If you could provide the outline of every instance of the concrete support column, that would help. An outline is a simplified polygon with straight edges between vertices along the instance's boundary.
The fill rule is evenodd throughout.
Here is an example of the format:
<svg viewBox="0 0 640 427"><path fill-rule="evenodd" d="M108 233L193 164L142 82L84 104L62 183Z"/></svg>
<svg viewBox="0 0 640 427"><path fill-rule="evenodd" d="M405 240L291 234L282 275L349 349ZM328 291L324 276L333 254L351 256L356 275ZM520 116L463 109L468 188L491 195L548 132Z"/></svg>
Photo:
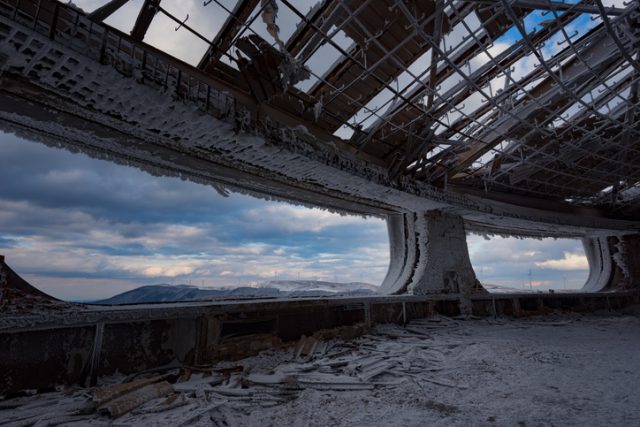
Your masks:
<svg viewBox="0 0 640 427"><path fill-rule="evenodd" d="M591 292L640 289L640 234L632 235L583 238L583 244L590 268L589 276L582 290Z"/></svg>
<svg viewBox="0 0 640 427"><path fill-rule="evenodd" d="M589 263L589 276L582 289L588 292L596 292L601 290L606 287L610 280L612 268L612 260L609 251L609 246L606 237L594 237L592 238L583 238L582 241L585 253Z"/></svg>
<svg viewBox="0 0 640 427"><path fill-rule="evenodd" d="M419 252L417 247L418 243L418 234L415 228L417 215L413 213L390 215L387 220L387 226L389 235L390 249L390 263L387 275L381 286L381 291L386 294L402 294L407 292L407 287L411 282L414 272L415 267L418 261Z"/></svg>
<svg viewBox="0 0 640 427"><path fill-rule="evenodd" d="M12 289L26 294L40 297L52 300L58 300L32 286L16 273L6 264L4 255L0 255L0 291L4 288Z"/></svg>
<svg viewBox="0 0 640 427"><path fill-rule="evenodd" d="M470 261L466 241L466 235L462 218L439 211L429 211L425 213L408 213L389 216L387 221L390 244L390 264L388 273L381 287L382 292L389 294L399 294L403 293L422 294L452 293L467 296L474 292L482 291L482 287L477 280Z"/></svg>

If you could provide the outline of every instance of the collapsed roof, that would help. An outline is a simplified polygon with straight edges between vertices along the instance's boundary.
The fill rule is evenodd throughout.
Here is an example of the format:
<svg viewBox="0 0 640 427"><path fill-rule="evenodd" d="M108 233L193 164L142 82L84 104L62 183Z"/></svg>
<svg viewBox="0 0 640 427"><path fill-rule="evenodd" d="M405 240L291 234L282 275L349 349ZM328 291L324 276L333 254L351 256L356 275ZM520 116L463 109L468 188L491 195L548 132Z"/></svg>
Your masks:
<svg viewBox="0 0 640 427"><path fill-rule="evenodd" d="M640 212L640 129L635 118L638 105L638 31L640 23L639 2L606 6L599 0L560 2L548 0L322 0L307 10L287 0L205 1L204 7L214 7L227 18L212 38L157 0L145 0L130 30L133 39L143 40L154 19L161 15L176 22L176 28L206 42L207 48L196 67L234 90L249 94L255 101L283 114L279 119L294 127L301 125L326 143L334 141L366 160L385 168L393 180L424 182L443 189L521 205L560 210L564 207L594 207L606 217L635 220ZM89 15L92 20L102 22L123 7L128 0L110 0Z"/></svg>

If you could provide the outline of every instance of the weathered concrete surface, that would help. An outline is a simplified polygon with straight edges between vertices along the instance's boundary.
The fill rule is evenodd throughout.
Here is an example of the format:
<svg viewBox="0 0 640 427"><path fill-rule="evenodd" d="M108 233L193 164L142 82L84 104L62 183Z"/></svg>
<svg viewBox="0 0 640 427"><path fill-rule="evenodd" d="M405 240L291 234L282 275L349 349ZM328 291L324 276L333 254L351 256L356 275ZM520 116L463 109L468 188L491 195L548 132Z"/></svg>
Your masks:
<svg viewBox="0 0 640 427"><path fill-rule="evenodd" d="M418 229L420 243L419 248L422 254L421 269L417 270L416 279L408 287L409 292L415 294L442 293L458 293L468 296L474 291L481 289L470 262L463 219L459 216L446 214L440 211L430 211L424 217L424 222L421 221L422 228Z"/></svg>
<svg viewBox="0 0 640 427"><path fill-rule="evenodd" d="M4 289L8 290L17 291L20 293L53 301L58 301L57 299L41 291L30 284L21 277L6 264L4 255L0 255L0 292Z"/></svg>
<svg viewBox="0 0 640 427"><path fill-rule="evenodd" d="M640 288L640 235L633 235L584 238L583 244L590 267L589 278L582 289L586 291L612 291L636 289Z"/></svg>
<svg viewBox="0 0 640 427"><path fill-rule="evenodd" d="M381 292L391 294L408 293L417 295L434 294L440 293L461 295L463 301L469 301L470 295L484 291L477 279L469 258L464 222L462 217L439 211L420 212L389 216L388 225L390 248L390 264L388 273L381 287ZM470 305L465 303L465 312L470 312Z"/></svg>
<svg viewBox="0 0 640 427"><path fill-rule="evenodd" d="M379 325L370 332L358 325L323 332L286 349L268 351L231 364L227 361L203 365L199 369L165 370L123 384L122 376L101 377L97 388L69 388L1 402L0 425L14 425L18 422L31 425L52 424L99 427L124 426L172 427L182 425L288 426L303 418L316 426L442 426L451 427L486 426L632 426L640 424L640 395L636 392L640 378L640 317L637 305L621 312L586 315L567 313L532 319L460 320L438 316L410 321L405 327L393 324ZM153 400L116 420L87 409L87 396L94 396L93 401L103 407L114 397L120 401L136 396L140 388L164 379L171 382L178 398ZM331 340L330 348L326 349L324 340Z"/></svg>
<svg viewBox="0 0 640 427"><path fill-rule="evenodd" d="M308 132L293 114L285 115L256 102L248 94L228 93L228 87L213 77L102 24L93 22L80 12L55 2L43 1L40 26L21 15L8 12L0 13L0 57L4 71L0 83L0 127L38 141L144 169L151 173L174 176L251 193L263 197L275 197L301 203L320 205L337 211L379 215L396 212L422 212L435 209L446 209L462 217L476 228L493 232L540 236L572 236L625 234L640 230L639 222L607 218L596 212L582 210L569 212L510 204L457 193L408 179L392 180L386 166L358 153L356 149L329 135ZM36 13L29 3L21 2L22 7ZM50 7L58 12L53 18Z"/></svg>
<svg viewBox="0 0 640 427"><path fill-rule="evenodd" d="M586 282L583 286L583 290L593 292L599 291L606 287L610 280L612 265L612 261L608 243L606 237L595 237L591 238L582 238L583 247L589 264L589 275Z"/></svg>

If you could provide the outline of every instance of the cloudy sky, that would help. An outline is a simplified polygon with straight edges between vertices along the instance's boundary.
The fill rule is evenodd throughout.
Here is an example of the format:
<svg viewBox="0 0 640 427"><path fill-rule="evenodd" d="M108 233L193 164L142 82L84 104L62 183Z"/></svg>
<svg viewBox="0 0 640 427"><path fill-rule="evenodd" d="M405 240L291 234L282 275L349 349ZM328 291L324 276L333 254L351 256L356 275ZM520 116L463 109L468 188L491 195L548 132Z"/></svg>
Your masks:
<svg viewBox="0 0 640 427"><path fill-rule="evenodd" d="M10 134L0 134L0 254L6 255L9 264L27 279L49 293L64 299L85 300L107 297L141 285L163 283L190 283L201 286L224 286L255 285L273 279L314 279L344 282L361 281L380 284L388 267L388 241L385 224L381 219L347 216L234 194L226 199L209 187L172 178L157 178L138 170L20 139ZM531 269L533 286L562 288L565 276L568 287L579 287L586 277L586 264L580 242L567 240L484 239L478 236L469 236L470 254L478 275L484 281L511 287L528 286Z"/></svg>
<svg viewBox="0 0 640 427"><path fill-rule="evenodd" d="M19 139L10 134L0 134L0 250L19 273L46 291L61 298L79 300L104 298L140 285L162 283L189 283L207 286L253 285L273 279L311 279L381 283L388 265L388 244L385 223L379 219L335 215L324 211L265 201L239 195L223 198L211 188L171 178L152 177L138 170L92 159ZM471 235L468 240L472 262L481 281L518 288L531 284L541 289L582 286L587 274L587 267L580 241L567 240L486 239ZM204 42L183 29L175 31L176 24L158 13L144 41L195 65L208 47ZM227 17L223 7L231 9L236 1L226 0L203 7L201 0L175 0L162 5L181 20L189 15L187 23L207 38L212 38ZM126 32L130 31L143 0L133 0L108 19L108 23ZM339 53L327 43L307 63L316 74L321 74ZM288 39L300 19L281 4L278 20L281 38ZM496 54L520 37L513 31L495 43L492 53ZM75 4L90 12L105 0L74 0ZM515 77L532 69L531 56L516 64ZM263 22L258 17L250 28L269 40ZM527 27L535 27L543 17L537 11L526 21ZM425 57L417 60L411 71L417 73L430 61ZM316 0L294 2L305 13ZM345 45L351 41L339 33L335 41ZM489 58L480 56L470 67L476 68ZM371 104L380 104L392 96L383 94ZM449 42L459 39L462 34L451 34ZM587 17L581 31L593 24ZM501 76L496 82L496 88L504 84ZM314 81L302 82L303 90ZM548 46L558 49L554 39Z"/></svg>

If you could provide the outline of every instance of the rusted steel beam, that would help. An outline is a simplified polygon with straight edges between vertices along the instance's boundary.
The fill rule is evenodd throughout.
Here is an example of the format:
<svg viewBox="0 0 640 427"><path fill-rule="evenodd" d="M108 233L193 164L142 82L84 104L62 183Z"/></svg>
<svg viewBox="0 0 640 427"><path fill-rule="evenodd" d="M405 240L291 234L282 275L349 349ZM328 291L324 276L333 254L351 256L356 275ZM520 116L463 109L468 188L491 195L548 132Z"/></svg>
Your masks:
<svg viewBox="0 0 640 427"><path fill-rule="evenodd" d="M227 18L221 29L217 33L203 57L198 64L197 68L210 73L216 66L220 59L230 48L235 38L239 33L247 20L258 4L260 0L239 0L231 14Z"/></svg>
<svg viewBox="0 0 640 427"><path fill-rule="evenodd" d="M524 42L520 41L495 57L493 63L479 69L470 76L474 82L482 86L487 83L522 58L525 53ZM493 98L499 102L505 102L515 95L517 91L544 76L542 68L536 68L518 81L510 82L507 78L504 90ZM533 35L532 42L536 44L544 43L554 35L559 25L566 25L581 15L577 14L565 14L556 21L549 24ZM493 108L492 104L486 103L472 113L455 121L441 136L448 138L482 116ZM451 99L453 104L463 102L474 93L473 89L464 83L460 83L465 87L461 93L455 88L441 96L445 99ZM561 62L567 60L575 63L575 58L569 58L573 53L572 46L567 46L554 57ZM601 27L596 27L574 42L576 46L582 43L587 43L597 32L601 31ZM444 114L449 105L441 102L439 106L440 110L433 114ZM500 111L495 111L485 123L490 123L500 115ZM522 102L531 99L526 96L511 107L516 107Z"/></svg>
<svg viewBox="0 0 640 427"><path fill-rule="evenodd" d="M131 31L131 35L135 40L142 41L146 34L156 13L161 0L145 0L136 20L133 30Z"/></svg>
<svg viewBox="0 0 640 427"><path fill-rule="evenodd" d="M384 117L379 119L366 131L370 134L379 136L383 133L389 143L398 143L406 139L406 132L402 131L403 125L419 119L423 112L400 102L396 107L389 110ZM507 29L488 28L492 26L483 23L487 33L478 36L478 41L471 40L449 59L456 64L464 64L475 56L484 51L485 45L503 34ZM522 43L518 43L500 55L499 66L487 67L482 67L482 72L475 72L472 77L479 84L483 84L500 74L503 69L508 67L523 57L519 53ZM434 92L427 89L434 89L440 83L455 73L453 68L441 63L433 77L423 84L419 85L408 94L407 98L414 100L424 97L425 92L433 96ZM450 96L456 96L455 102L444 102L450 100L448 95L440 95L427 114L432 117L439 117L456 104L463 101L474 93L471 87L467 85L463 92L456 94L455 92ZM534 37L538 43L542 42L552 36L554 31L558 29L560 25L568 23L580 15L576 13L567 13L560 17L557 22L552 22L545 24L543 30L537 32ZM466 15L464 10L448 17L452 26ZM396 149L392 149L384 157L391 155ZM486 19L497 19L491 16Z"/></svg>
<svg viewBox="0 0 640 427"><path fill-rule="evenodd" d="M541 107L531 103L524 105L513 112L519 119L511 118L487 129L480 136L478 142L473 143L471 149L459 156L455 166L449 169L447 173L450 178L463 170L506 138L515 137L523 126L516 121L525 122L532 119L541 126L546 121L553 117L551 110L560 110L563 106L567 106L574 102L572 98L567 96L562 88L554 84L553 78L547 77L544 81L530 92L529 96L536 99L546 107ZM590 45L582 52L582 56L594 62L588 65L591 69L587 68L582 62L575 59L562 66L563 81L571 82L572 87L581 88L578 95L582 94L595 85L599 83L594 75L596 73L603 78L621 64L621 58L610 50L611 41L610 37L605 35Z"/></svg>
<svg viewBox="0 0 640 427"><path fill-rule="evenodd" d="M304 61L309 58L316 49L323 44L323 39L317 32L316 27L327 33L336 22L338 2L335 0L324 0L309 11L306 19L294 32L285 44L286 49L291 55L296 56L300 55L300 60Z"/></svg>
<svg viewBox="0 0 640 427"><path fill-rule="evenodd" d="M572 126L565 125L557 129L553 137L543 137L532 135L528 138L524 138L520 146L524 147L533 146L537 149L545 148L548 144L555 143L560 147L567 147L571 145L580 145L591 137L590 131L605 132L614 138L621 133L620 129L607 126L596 127L594 118L590 116L590 110L585 109L571 117ZM631 82L633 76L629 75L612 85L609 91L605 91L592 101L592 105L596 108L600 108L610 102L617 93L622 93ZM534 174L533 170L523 172L520 167L513 167L503 171L498 170L490 175L492 180L507 179L506 174L509 174L509 183L513 185L528 178L529 175ZM503 153L488 163L482 168L500 169L494 166L495 162L506 164L513 155L512 153ZM480 169L472 173L479 177L487 172ZM582 154L588 155L592 153L585 149ZM629 131L624 132L627 136ZM613 116L618 118L619 114Z"/></svg>
<svg viewBox="0 0 640 427"><path fill-rule="evenodd" d="M515 0L511 2L512 7L523 9L555 11L560 12L569 11L583 13L600 15L601 13L597 6L578 3L576 4L545 0ZM625 9L613 7L606 7L604 9L607 15L614 16L619 16L625 13ZM461 0L474 4L501 4L501 0Z"/></svg>
<svg viewBox="0 0 640 427"><path fill-rule="evenodd" d="M408 99L402 94L398 93L396 89L391 86L391 81L383 79L375 73L369 73L370 67L364 66L361 60L356 58L353 51L349 52L325 34L320 33L324 41L333 47L347 59L351 64L355 64L358 72L365 71L371 78L364 79L361 74L348 76L352 81L356 80L366 85L376 85L378 90L387 89L396 95L399 99L415 108L422 110L422 107L416 103ZM356 104L359 110L362 106L361 95L352 96L351 94L346 94L342 108L347 109ZM287 0L281 0L286 6L304 22L309 23L305 15L299 12L296 7ZM327 111L336 118L342 120L342 124L346 124L345 115L337 111L329 111L326 107L323 111ZM333 84L329 83L331 90L339 95L343 95L345 90L336 88ZM397 58L391 57L392 66L397 66ZM384 25L377 25L375 31L377 34ZM405 29L398 29L401 33L406 35ZM387 43L393 44L394 40L386 40ZM326 79L322 78L321 83L327 83ZM370 93L369 88L361 93ZM312 24L317 31L320 31L316 26ZM399 47L396 46L391 49L395 50ZM384 27L381 33L385 34ZM376 2L375 6L381 5ZM362 34L357 37L361 38ZM385 12L382 16L386 16Z"/></svg>
<svg viewBox="0 0 640 427"><path fill-rule="evenodd" d="M347 23L341 26L346 35L355 41L355 45L327 72L323 78L310 92L313 97L323 97L325 110L331 111L346 121L385 88L412 63L427 51L427 47L422 43L418 43L418 38L407 34L408 22L400 13L388 11L393 8L393 2L361 1L349 3L348 10L342 5L336 12L340 16L338 20ZM429 32L434 32L434 20L431 15L435 12L435 6L433 1L417 3L417 12ZM449 21L446 17L441 27L443 32L447 32L450 27ZM333 88L341 88L337 92Z"/></svg>
<svg viewBox="0 0 640 427"><path fill-rule="evenodd" d="M486 192L482 189L476 188L463 183L458 184L449 184L448 189L453 192L491 199L496 201L524 207L551 210L564 213L578 215L603 215L602 210L594 207L578 207L565 204L552 199L514 193L493 192Z"/></svg>
<svg viewBox="0 0 640 427"><path fill-rule="evenodd" d="M554 82L552 78L548 76L538 85L529 92L528 99L535 98L538 102L525 104L513 111L513 116L493 126L487 127L483 133L478 136L478 140L472 143L471 148L459 156L455 166L448 169L447 174L449 178L462 171L506 138L517 137L518 132L522 132L524 123L530 120L534 120L541 125L545 121L553 117L551 112L569 104L573 102ZM598 71L600 76L605 76L621 63L620 56L612 55L608 43L612 42L604 33L599 40L594 41L582 52L582 56L597 62ZM597 84L593 71L585 67L581 62L574 58L563 65L562 70L563 77L567 82L573 79L573 83L584 92L590 87L588 83Z"/></svg>
<svg viewBox="0 0 640 427"><path fill-rule="evenodd" d="M435 42L440 45L442 36L442 24L444 12L444 0L436 0L435 4L436 8L435 15L435 21L433 38ZM437 82L436 83L438 55L437 52L432 51L431 56L430 73L429 75L428 86L432 88L436 86ZM428 110L432 107L434 99L435 91L432 90L428 95L426 106Z"/></svg>
<svg viewBox="0 0 640 427"><path fill-rule="evenodd" d="M498 134L502 135L501 139L517 139L530 130L538 130L542 133L548 133L543 126L548 119L539 115L551 114L551 120L558 117L564 108L559 98L563 96L570 104L563 104L567 106L575 102L581 102L580 98L584 93L600 84L620 62L611 61L612 51L597 52L594 59L595 50L591 47L599 44L594 42L589 48L583 48L582 55L577 55L570 59L574 68L563 68L562 74L564 80L560 83L554 72L549 70L549 64L543 64L550 84L558 86L552 90L544 91L538 96L530 96L531 102L523 107L518 111L510 111L496 104L495 100L490 100L495 109L504 113L496 123L500 125L499 133L495 131L497 127L478 124L479 136L486 135L486 132L495 132L494 136L497 142L501 140ZM445 58L446 62L456 69L474 89L482 94L482 89L469 78L462 73L450 59ZM487 141L474 136L470 141L484 147L488 147ZM535 50L527 36L523 34L529 51ZM451 163L447 162L441 166L446 170L451 168ZM429 35L423 32L425 39L430 40ZM512 11L509 16L517 21ZM405 9L405 14L409 15L409 11ZM467 156L468 151L460 155ZM598 47L602 49L602 43Z"/></svg>
<svg viewBox="0 0 640 427"><path fill-rule="evenodd" d="M581 198L595 206L612 207L615 191L599 195L602 189L614 183L620 183L620 192L624 191L640 179L639 169L629 170L626 165L640 163L640 143L625 144L625 156L621 156L620 146L623 133L620 126L613 125L612 122L622 121L628 109L623 103L611 112L611 122L598 120L585 111L570 118L571 125L567 124L564 129L557 129L558 133L545 137L534 134L515 147L518 151L511 149L497 159L514 165L496 173L497 177L487 176L488 171L496 163L491 162L475 171L475 176L468 176L456 181L479 189L488 184L492 194L500 192L515 193L532 197L552 198L558 200ZM611 91L619 93L629 86L629 78L611 88ZM609 92L605 92L606 96L594 101L594 108L600 108L610 100ZM519 154L521 149L524 149L524 157Z"/></svg>
<svg viewBox="0 0 640 427"><path fill-rule="evenodd" d="M631 132L627 129L623 131L623 135L621 138L621 148L617 154L618 158L624 161L628 154L629 146L633 143L631 139ZM626 171L627 167L623 164L621 168L617 171L617 175L614 181L611 198L611 206L615 205L617 194L625 188L620 188L621 175L626 175ZM637 108L627 108L624 121L631 127L635 126L637 118ZM634 80L630 87L629 100L636 106L638 102L638 80ZM636 53L636 59L638 56Z"/></svg>
<svg viewBox="0 0 640 427"><path fill-rule="evenodd" d="M105 20L114 13L127 3L130 0L110 0L109 2L93 11L87 16L92 20L97 22L101 22Z"/></svg>

